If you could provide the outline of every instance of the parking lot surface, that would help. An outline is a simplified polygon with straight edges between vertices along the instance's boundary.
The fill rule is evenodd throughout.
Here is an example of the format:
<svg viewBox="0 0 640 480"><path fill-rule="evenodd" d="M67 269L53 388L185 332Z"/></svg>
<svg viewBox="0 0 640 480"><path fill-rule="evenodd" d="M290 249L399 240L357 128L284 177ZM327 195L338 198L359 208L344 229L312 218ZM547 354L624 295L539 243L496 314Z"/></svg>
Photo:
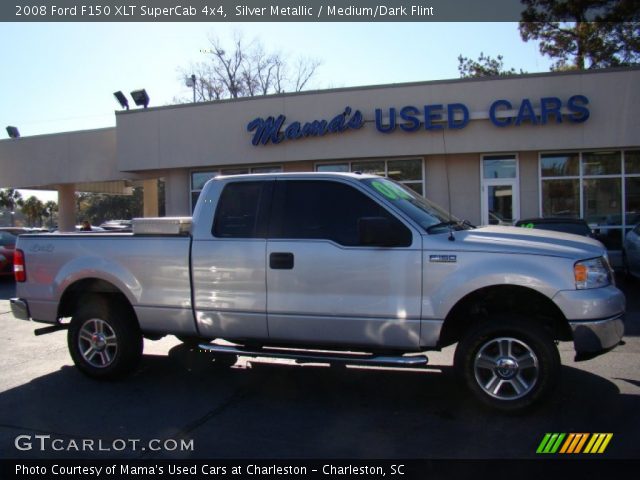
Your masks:
<svg viewBox="0 0 640 480"><path fill-rule="evenodd" d="M584 362L574 363L572 343L559 344L563 365L560 385L551 400L525 415L507 416L482 408L456 384L451 367L453 348L430 354L430 367L417 370L394 371L377 368L337 368L324 365L303 366L277 361L240 359L233 368L216 368L210 355L188 349L171 336L158 341L145 341L145 354L138 372L121 382L99 382L87 378L74 368L66 347L66 331L35 337L32 333L37 324L14 319L7 300L14 294L14 283L0 280L0 458L260 458L264 459L293 458L536 458L536 449L546 432L606 432L614 434L603 457L640 459L640 283L622 285L629 303L625 343L606 355Z"/></svg>

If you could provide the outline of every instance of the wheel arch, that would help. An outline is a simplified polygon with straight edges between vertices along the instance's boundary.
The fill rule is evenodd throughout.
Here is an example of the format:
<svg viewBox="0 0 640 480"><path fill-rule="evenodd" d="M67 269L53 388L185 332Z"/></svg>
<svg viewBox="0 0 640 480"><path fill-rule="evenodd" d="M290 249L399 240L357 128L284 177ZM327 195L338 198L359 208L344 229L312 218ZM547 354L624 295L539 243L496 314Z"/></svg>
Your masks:
<svg viewBox="0 0 640 480"><path fill-rule="evenodd" d="M555 340L572 340L571 330L567 320L562 312L549 297L531 288L514 285L492 285L480 288L466 295L453 306L446 317L440 333L438 345L444 347L458 342L467 331L479 323L489 320L497 315L514 314L540 322Z"/></svg>
<svg viewBox="0 0 640 480"><path fill-rule="evenodd" d="M72 317L77 310L80 302L83 297L92 294L98 295L107 298L109 304L117 304L127 309L132 318L139 327L139 323L133 306L128 298L118 287L103 279L97 278L84 278L69 285L64 291L61 297L58 307L58 318Z"/></svg>

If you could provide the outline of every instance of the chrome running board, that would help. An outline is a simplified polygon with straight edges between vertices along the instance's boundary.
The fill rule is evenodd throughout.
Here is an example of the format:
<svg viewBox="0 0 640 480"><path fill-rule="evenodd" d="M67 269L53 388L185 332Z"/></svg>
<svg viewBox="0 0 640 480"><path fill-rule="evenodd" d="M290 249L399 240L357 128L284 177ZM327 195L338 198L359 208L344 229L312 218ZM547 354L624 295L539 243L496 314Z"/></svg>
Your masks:
<svg viewBox="0 0 640 480"><path fill-rule="evenodd" d="M369 365L399 367L415 367L427 365L428 359L425 355L405 356L396 356L365 354L345 352L303 350L265 347L258 349L251 349L239 346L230 346L204 343L197 346L202 350L222 355L235 355L256 358L292 359L299 363L343 363L357 365Z"/></svg>

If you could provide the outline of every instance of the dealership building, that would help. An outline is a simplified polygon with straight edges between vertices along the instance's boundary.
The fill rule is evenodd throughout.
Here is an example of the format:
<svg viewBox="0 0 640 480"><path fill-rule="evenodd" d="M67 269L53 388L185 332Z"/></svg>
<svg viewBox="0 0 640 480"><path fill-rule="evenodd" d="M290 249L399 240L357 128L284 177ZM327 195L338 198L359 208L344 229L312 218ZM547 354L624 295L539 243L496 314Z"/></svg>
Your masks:
<svg viewBox="0 0 640 480"><path fill-rule="evenodd" d="M629 68L590 71L551 73L358 87L119 111L113 128L0 140L0 187L57 189L59 195L61 229L72 229L75 222L74 191L87 191L124 194L134 182L144 186L145 216L157 215L158 178L164 180L166 215L189 216L205 182L216 175L268 172L355 171L376 173L398 180L474 224L507 223L524 218L554 216L584 218L606 243L615 259L625 232L640 219L640 69Z"/></svg>

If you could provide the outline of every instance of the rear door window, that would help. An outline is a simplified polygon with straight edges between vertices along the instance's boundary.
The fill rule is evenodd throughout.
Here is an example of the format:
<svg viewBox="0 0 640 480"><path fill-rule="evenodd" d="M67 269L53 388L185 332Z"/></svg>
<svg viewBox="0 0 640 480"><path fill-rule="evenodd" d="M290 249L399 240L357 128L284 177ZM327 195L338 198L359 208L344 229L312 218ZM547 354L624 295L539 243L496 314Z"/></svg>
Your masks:
<svg viewBox="0 0 640 480"><path fill-rule="evenodd" d="M246 181L230 183L225 186L219 200L214 219L212 234L219 238L266 238L268 217L274 181Z"/></svg>

